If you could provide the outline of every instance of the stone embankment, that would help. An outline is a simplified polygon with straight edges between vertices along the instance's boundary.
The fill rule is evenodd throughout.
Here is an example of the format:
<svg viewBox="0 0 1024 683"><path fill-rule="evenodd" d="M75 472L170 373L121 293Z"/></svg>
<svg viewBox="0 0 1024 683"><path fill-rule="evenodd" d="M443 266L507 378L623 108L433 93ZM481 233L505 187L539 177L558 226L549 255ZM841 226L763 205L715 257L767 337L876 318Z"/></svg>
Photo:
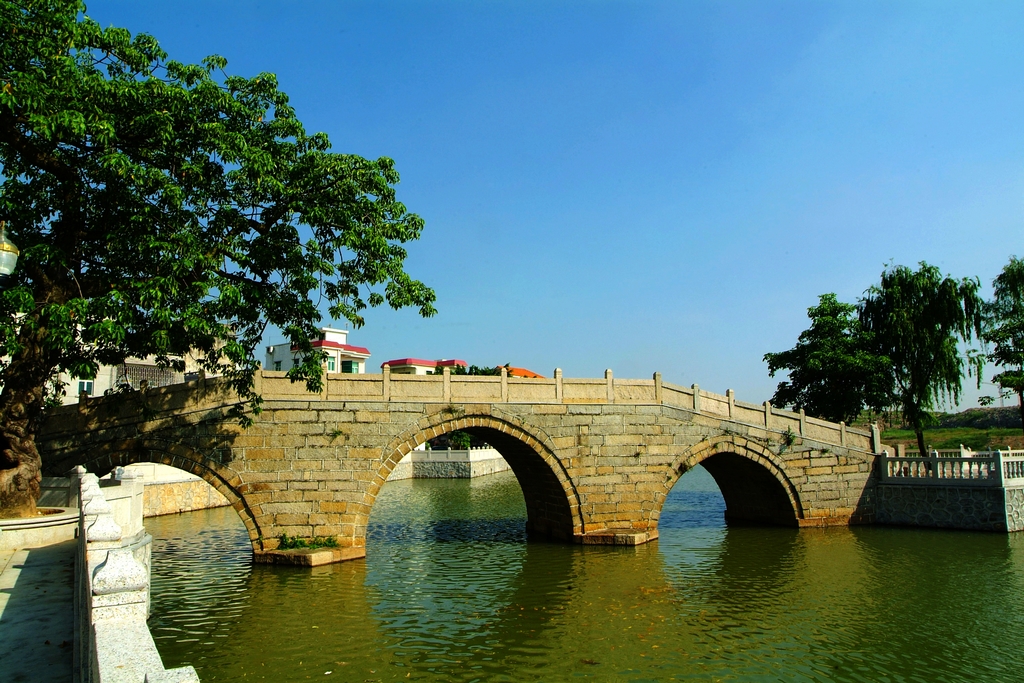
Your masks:
<svg viewBox="0 0 1024 683"><path fill-rule="evenodd" d="M968 449L932 451L925 456L898 446L895 456L884 451L878 458L875 521L882 524L1006 532L1024 531L1024 450L986 451L975 452Z"/></svg>
<svg viewBox="0 0 1024 683"><path fill-rule="evenodd" d="M229 501L218 491L200 477L170 466L156 463L137 463L118 470L131 471L145 485L143 511L144 517L149 517L180 513L230 505Z"/></svg>
<svg viewBox="0 0 1024 683"><path fill-rule="evenodd" d="M493 474L511 469L496 449L488 447L463 450L447 449L443 450L417 449L404 456L396 465L386 480L390 481L417 478L471 478Z"/></svg>

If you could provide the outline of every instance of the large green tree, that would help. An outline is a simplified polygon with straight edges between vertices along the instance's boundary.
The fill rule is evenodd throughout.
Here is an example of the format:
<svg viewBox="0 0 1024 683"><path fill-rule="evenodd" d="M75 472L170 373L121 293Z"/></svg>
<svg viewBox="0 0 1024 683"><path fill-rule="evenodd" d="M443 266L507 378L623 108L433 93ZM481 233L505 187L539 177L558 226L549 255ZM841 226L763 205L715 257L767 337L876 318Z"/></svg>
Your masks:
<svg viewBox="0 0 1024 683"><path fill-rule="evenodd" d="M834 293L820 295L818 305L808 308L811 326L800 334L795 348L782 352L764 354L771 377L780 371L786 371L789 377L780 383L771 401L778 406L805 410L808 414L836 422L852 422L866 406L879 411L890 405L891 397L887 359L872 352L871 336L862 327L854 305L840 302Z"/></svg>
<svg viewBox="0 0 1024 683"><path fill-rule="evenodd" d="M894 390L905 423L914 430L921 454L926 452L923 429L934 421L931 411L937 401L959 402L965 370L980 378L984 356L978 353L962 353L960 346L981 333L984 303L977 294L981 283L976 279L944 277L936 266L921 262L917 271L904 266L894 266L883 271L879 284L870 288L859 306L860 320L865 330L872 334L876 353L889 359Z"/></svg>
<svg viewBox="0 0 1024 683"><path fill-rule="evenodd" d="M330 316L360 325L366 305L414 306L425 316L433 313L434 292L405 273L403 244L419 237L424 223L397 201L394 188L399 178L392 161L333 153L327 135L306 133L272 73L246 78L224 74L226 60L215 55L194 66L169 60L154 38L117 28L102 28L84 15L85 5L67 0L0 0L0 216L22 254L18 269L0 299L0 513L31 514L38 492L40 462L34 439L47 385L59 371L88 379L100 365L153 355L168 365L188 350L199 351L204 368L225 375L249 409L259 409L252 378L259 365L255 355L268 324L282 329L305 357L289 374L315 391L321 383L320 358L312 347L323 301Z"/></svg>
<svg viewBox="0 0 1024 683"><path fill-rule="evenodd" d="M994 281L994 298L987 308L985 340L992 345L988 360L1005 369L993 377L993 381L1004 391L1016 393L1019 401L1022 424L1024 429L1024 261L1013 256Z"/></svg>

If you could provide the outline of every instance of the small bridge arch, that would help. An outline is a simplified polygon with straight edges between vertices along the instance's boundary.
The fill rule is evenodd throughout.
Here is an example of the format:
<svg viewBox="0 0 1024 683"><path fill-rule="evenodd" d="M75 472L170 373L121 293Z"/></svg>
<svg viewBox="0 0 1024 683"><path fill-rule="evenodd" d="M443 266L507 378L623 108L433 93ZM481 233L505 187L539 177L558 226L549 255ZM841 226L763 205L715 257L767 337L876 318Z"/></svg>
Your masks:
<svg viewBox="0 0 1024 683"><path fill-rule="evenodd" d="M225 466L185 445L152 438L140 438L97 444L91 447L85 457L69 456L64 462L67 466L52 464L47 467L47 474L61 475L75 465L81 465L88 471L99 476L105 475L116 467L148 462L168 465L200 477L223 495L238 514L246 528L251 543L255 551L263 549L261 529L245 497L249 487L245 485L233 486L230 482L239 478L231 468Z"/></svg>
<svg viewBox="0 0 1024 683"><path fill-rule="evenodd" d="M382 463L367 493L366 519L360 520L364 528L372 504L391 471L404 456L426 441L454 431L463 431L485 441L501 454L515 475L522 490L527 510L527 532L561 540L570 540L582 534L584 529L578 494L571 478L556 454L550 437L514 416L486 414L455 414L443 411L423 420L391 441L383 450Z"/></svg>
<svg viewBox="0 0 1024 683"><path fill-rule="evenodd" d="M787 473L781 459L763 444L736 435L721 435L700 442L685 450L671 465L666 478L664 495L659 496L658 515L668 494L680 478L697 465L703 465L715 480L726 503L726 521L733 522L793 526L798 526L803 515L799 492Z"/></svg>

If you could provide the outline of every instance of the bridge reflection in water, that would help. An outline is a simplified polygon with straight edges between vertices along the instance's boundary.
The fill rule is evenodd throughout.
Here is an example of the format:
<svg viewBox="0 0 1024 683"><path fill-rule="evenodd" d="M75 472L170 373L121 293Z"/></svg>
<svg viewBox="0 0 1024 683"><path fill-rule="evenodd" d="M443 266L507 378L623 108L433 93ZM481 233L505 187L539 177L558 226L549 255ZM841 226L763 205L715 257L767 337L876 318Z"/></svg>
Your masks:
<svg viewBox="0 0 1024 683"><path fill-rule="evenodd" d="M525 540L525 503L510 472L475 480L406 480L384 486L370 522L367 560L310 569L251 565L246 532L230 508L147 520L156 541L152 629L167 665L194 664L205 681L247 679L285 681L331 676L341 680L548 681L584 676L601 680L666 680L689 678L828 680L1012 680L1017 668L1015 653L1024 645L1024 544L1019 536L866 527L812 530L724 525L724 502L708 476L698 468L681 479L666 503L659 542L637 547L588 547Z"/></svg>

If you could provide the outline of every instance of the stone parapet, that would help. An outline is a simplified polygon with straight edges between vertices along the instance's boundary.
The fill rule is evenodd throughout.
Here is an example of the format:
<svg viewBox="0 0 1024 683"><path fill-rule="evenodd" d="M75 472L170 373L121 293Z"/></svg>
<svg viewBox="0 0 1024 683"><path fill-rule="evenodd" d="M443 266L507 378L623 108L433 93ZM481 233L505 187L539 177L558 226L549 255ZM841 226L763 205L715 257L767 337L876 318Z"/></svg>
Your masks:
<svg viewBox="0 0 1024 683"><path fill-rule="evenodd" d="M94 474L87 473L84 467L77 467L70 477L79 501L79 543L76 561L75 617L76 625L75 666L78 680L84 683L139 683L152 682L196 683L200 680L191 666L170 670L165 669L146 623L149 613L151 538L143 528L143 485L133 476L101 482Z"/></svg>

